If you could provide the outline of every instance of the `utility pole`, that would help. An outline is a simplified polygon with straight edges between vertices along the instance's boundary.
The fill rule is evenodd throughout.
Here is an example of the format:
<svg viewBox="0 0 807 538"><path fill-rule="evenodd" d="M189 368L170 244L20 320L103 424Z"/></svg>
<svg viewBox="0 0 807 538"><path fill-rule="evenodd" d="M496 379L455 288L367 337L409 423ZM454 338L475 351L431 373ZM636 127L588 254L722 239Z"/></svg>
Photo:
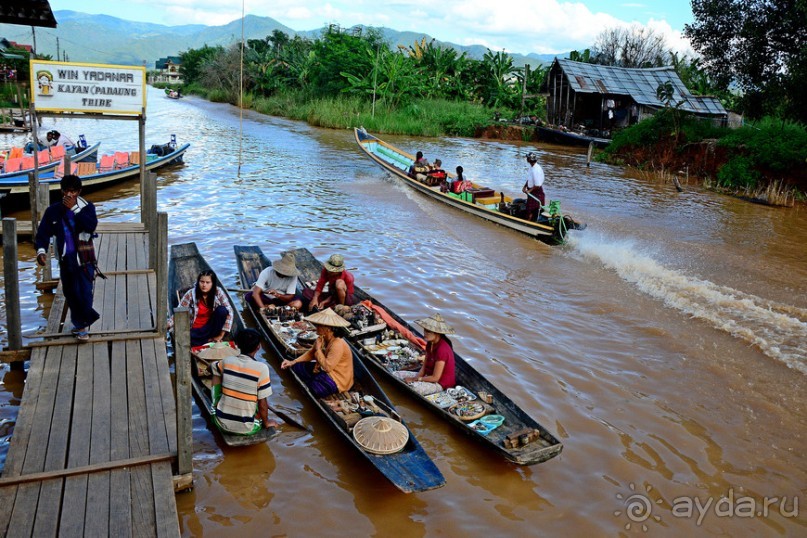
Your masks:
<svg viewBox="0 0 807 538"><path fill-rule="evenodd" d="M35 27L33 26L31 27L32 31L33 47L32 46L34 56L36 55L36 51L37 47L36 42Z"/></svg>
<svg viewBox="0 0 807 538"><path fill-rule="evenodd" d="M59 60L60 56L60 46L59 39L57 36L56 40L57 52L56 57L57 61Z"/></svg>

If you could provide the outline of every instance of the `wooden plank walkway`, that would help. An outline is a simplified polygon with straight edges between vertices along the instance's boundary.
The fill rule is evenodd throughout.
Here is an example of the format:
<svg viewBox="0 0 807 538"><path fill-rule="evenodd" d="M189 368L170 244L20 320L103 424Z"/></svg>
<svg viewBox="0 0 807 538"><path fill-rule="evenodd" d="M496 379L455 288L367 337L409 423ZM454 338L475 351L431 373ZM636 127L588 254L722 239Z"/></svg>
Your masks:
<svg viewBox="0 0 807 538"><path fill-rule="evenodd" d="M24 392L0 484L0 536L180 536L171 465L177 450L176 411L164 340L154 333L155 274L147 269L148 246L147 235L128 224L117 227L106 222L96 242L99 265L109 279L96 279L94 303L102 318L92 326L90 343L79 343L71 337L51 339L48 344L33 348ZM46 327L48 335L71 332L63 298L58 289ZM106 331L102 342L95 333ZM25 478L35 472L47 474Z"/></svg>

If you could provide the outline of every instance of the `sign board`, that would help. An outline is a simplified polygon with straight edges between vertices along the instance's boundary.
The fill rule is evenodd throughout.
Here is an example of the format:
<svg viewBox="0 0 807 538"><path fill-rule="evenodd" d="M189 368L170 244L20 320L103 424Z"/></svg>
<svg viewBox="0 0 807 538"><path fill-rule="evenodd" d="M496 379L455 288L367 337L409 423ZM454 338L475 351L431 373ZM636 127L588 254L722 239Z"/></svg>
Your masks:
<svg viewBox="0 0 807 538"><path fill-rule="evenodd" d="M36 111L99 113L123 115L140 115L146 106L146 71L144 67L30 60L31 100Z"/></svg>

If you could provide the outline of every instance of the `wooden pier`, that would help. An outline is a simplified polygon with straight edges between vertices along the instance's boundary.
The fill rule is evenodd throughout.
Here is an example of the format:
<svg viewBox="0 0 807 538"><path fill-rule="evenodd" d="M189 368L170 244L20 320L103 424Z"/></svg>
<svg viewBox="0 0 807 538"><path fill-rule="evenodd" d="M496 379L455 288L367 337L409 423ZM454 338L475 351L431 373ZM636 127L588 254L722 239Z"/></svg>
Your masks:
<svg viewBox="0 0 807 538"><path fill-rule="evenodd" d="M159 315L156 271L149 268L149 239L143 225L105 223L96 243L99 266L109 279L96 279L94 305L102 318L92 326L90 342L79 343L71 334L63 295L57 290L44 335L29 344L30 360L26 384L0 484L0 536L180 536L172 464L188 447L178 449L175 399L162 331L155 330L164 315Z"/></svg>

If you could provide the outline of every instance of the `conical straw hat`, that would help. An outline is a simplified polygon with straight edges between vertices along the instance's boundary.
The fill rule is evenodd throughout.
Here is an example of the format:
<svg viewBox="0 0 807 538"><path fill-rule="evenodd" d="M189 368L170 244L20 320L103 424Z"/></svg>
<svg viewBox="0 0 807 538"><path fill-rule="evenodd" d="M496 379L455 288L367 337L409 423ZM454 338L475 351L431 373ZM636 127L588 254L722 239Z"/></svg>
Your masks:
<svg viewBox="0 0 807 538"><path fill-rule="evenodd" d="M349 327L351 323L346 320L334 312L331 307L306 317L305 320L317 325L322 325L332 327Z"/></svg>
<svg viewBox="0 0 807 538"><path fill-rule="evenodd" d="M409 431L403 424L387 417L371 416L360 420L354 425L353 435L357 442L367 451L376 454L391 454L401 451L408 441Z"/></svg>
<svg viewBox="0 0 807 538"><path fill-rule="evenodd" d="M439 313L435 313L433 316L419 320L415 322L430 332L441 334L453 334L455 333L454 329L445 323L445 321Z"/></svg>

